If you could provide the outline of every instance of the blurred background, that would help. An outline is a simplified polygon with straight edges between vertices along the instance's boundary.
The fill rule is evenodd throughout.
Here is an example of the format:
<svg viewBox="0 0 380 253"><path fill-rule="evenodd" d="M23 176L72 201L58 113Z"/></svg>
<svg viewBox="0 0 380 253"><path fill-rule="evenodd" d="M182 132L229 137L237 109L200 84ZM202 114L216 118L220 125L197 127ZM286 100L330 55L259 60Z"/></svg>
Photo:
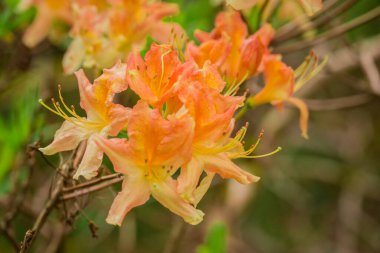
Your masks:
<svg viewBox="0 0 380 253"><path fill-rule="evenodd" d="M303 98L310 110L309 139L305 140L300 134L298 109L287 107L280 111L270 105L262 106L248 112L238 124L251 123L246 139L248 145L256 139L262 128L266 131L258 150L258 154L266 153L281 145L283 150L275 155L261 159L237 161L243 168L261 177L258 183L246 186L230 181L214 180L212 187L198 207L206 213L204 222L197 226L188 225L152 199L148 203L133 210L120 228L106 224L105 220L111 201L120 188L119 184L78 198L74 205L59 207L51 213L32 247L32 252L134 252L138 253L159 252L177 252L220 253L225 252L282 253L358 253L380 253L380 70L379 66L380 52L380 2L376 0L357 1L345 0L324 1L325 9L308 19L306 28L289 17L281 1L273 1L275 8L270 16L266 16L263 4L243 13L252 33L266 20L279 30L271 46L274 52L282 53L285 62L294 67L300 65L311 49L321 58L328 55L329 60L324 70L310 81L296 96ZM79 101L75 77L63 75L61 60L70 38L66 35L68 27L61 23L54 24L54 30L44 42L32 49L27 48L20 42L23 31L36 15L33 8L21 13L16 12L17 0L1 0L0 5L0 246L0 253L15 252L13 244L21 242L27 229L31 228L47 199L56 174L55 167L59 162L59 155L48 157L48 161L33 149L39 142L42 146L50 142L62 119L45 110L38 102L39 98L57 97L57 85L61 83L67 103L77 105ZM207 0L177 0L182 13L171 19L184 27L191 39L196 28L207 31L212 29L216 14L225 7L222 2ZM264 83L258 79L244 84L253 95ZM130 93L118 99L127 105L132 105L136 99Z"/></svg>

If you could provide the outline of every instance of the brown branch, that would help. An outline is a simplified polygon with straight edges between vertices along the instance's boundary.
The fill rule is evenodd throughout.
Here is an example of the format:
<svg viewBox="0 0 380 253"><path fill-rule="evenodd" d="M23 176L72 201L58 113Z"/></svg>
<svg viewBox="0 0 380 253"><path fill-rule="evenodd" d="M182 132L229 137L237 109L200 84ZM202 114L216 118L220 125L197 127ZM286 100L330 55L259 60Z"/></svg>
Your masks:
<svg viewBox="0 0 380 253"><path fill-rule="evenodd" d="M345 1L340 5L336 8L331 10L330 12L326 11L326 14L317 19L312 23L312 28L316 28L320 27L339 16L341 14L348 10L351 7L358 1L356 0L347 0L349 1ZM298 28L298 26L296 26L292 29L285 33L283 32L275 38L275 42L278 42L294 38L302 34L304 31Z"/></svg>
<svg viewBox="0 0 380 253"><path fill-rule="evenodd" d="M367 52L364 52L359 55L361 66L363 70L367 77L369 83L372 90L376 95L380 95L380 74L377 68L375 61L374 56Z"/></svg>
<svg viewBox="0 0 380 253"><path fill-rule="evenodd" d="M68 175L70 169L72 165L72 159L70 158L67 162L63 163L57 171L57 176L58 178L52 193L49 198L44 207L37 218L32 228L27 231L24 237L24 239L20 246L20 253L24 253L27 252L34 241L36 237L46 220L48 216L53 209L54 206L58 200L64 185L65 176Z"/></svg>
<svg viewBox="0 0 380 253"><path fill-rule="evenodd" d="M119 177L114 178L110 180L106 180L105 182L102 182L86 188L76 190L70 193L64 195L59 198L60 200L65 201L74 198L84 195L85 195L91 192L98 191L120 182L123 181L124 177L125 176L120 175Z"/></svg>
<svg viewBox="0 0 380 253"><path fill-rule="evenodd" d="M100 182L115 178L118 178L122 176L121 174L117 173L113 174L112 174L100 177L93 180L82 183L68 188L63 188L62 192L65 193L73 191L78 189L87 187L88 186L96 184Z"/></svg>
<svg viewBox="0 0 380 253"><path fill-rule="evenodd" d="M1 224L2 228L1 227L0 231L4 236L10 243L17 253L20 250L18 242L16 241L14 237L11 233L8 228L3 228L3 224Z"/></svg>
<svg viewBox="0 0 380 253"><path fill-rule="evenodd" d="M380 16L380 6L348 22L338 26L320 35L316 38L312 40L308 41L302 41L290 43L286 45L276 48L276 53L284 54L314 46L339 36L355 28L365 24Z"/></svg>
<svg viewBox="0 0 380 253"><path fill-rule="evenodd" d="M285 35L290 32L293 32L293 30L297 30L299 28L298 25L298 24L301 19L304 19L304 16L300 17L298 17L294 20L286 24L279 28L276 34L275 40L282 40L284 35ZM328 13L328 11L332 9L333 7L340 0L333 0L326 3L324 3L323 9L319 11L314 15L310 18L310 20L314 20L322 16L322 17Z"/></svg>
<svg viewBox="0 0 380 253"><path fill-rule="evenodd" d="M306 104L307 104L309 109L313 111L317 111L336 110L353 107L365 104L372 100L374 96L373 96L369 94L357 94L359 95L354 95L345 97L329 99L323 99L319 100L315 99L305 99Z"/></svg>

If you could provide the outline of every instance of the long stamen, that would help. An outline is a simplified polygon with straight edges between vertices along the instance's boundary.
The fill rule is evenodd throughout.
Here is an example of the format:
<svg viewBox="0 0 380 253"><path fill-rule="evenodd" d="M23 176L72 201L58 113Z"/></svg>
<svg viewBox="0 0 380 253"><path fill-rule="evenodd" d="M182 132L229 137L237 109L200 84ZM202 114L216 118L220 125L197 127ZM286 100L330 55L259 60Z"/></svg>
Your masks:
<svg viewBox="0 0 380 253"><path fill-rule="evenodd" d="M261 158L273 155L277 153L283 149L281 147L277 147L275 150L269 153L261 155L251 156L246 157L247 158L256 158L254 159L258 158ZM242 158L246 158L244 157L242 157Z"/></svg>
<svg viewBox="0 0 380 253"><path fill-rule="evenodd" d="M158 92L160 91L164 75L165 67L164 61L164 57L169 54L172 50L171 49L162 54L161 59L161 75L160 80L157 91Z"/></svg>

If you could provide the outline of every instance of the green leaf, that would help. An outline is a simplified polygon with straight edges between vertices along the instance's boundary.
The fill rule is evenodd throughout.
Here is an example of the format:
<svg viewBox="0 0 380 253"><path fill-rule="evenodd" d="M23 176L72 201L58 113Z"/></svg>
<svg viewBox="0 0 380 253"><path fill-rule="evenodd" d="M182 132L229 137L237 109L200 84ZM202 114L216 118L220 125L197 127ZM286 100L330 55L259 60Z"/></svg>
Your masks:
<svg viewBox="0 0 380 253"><path fill-rule="evenodd" d="M227 246L226 239L227 233L227 229L225 224L220 222L213 224L210 228L206 237L206 241L201 245L197 248L197 253L223 253L227 252L226 248Z"/></svg>

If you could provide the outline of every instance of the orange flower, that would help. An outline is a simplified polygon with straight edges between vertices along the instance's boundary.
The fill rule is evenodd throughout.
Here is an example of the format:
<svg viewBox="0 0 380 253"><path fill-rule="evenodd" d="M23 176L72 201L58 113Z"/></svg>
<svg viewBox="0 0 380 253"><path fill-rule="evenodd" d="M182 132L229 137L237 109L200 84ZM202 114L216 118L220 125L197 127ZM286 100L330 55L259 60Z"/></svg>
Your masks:
<svg viewBox="0 0 380 253"><path fill-rule="evenodd" d="M137 93L140 97L154 107L161 108L163 104L166 100L174 95L176 84L180 81L182 77L192 70L193 66L192 63L182 64L178 57L177 51L170 45L159 45L152 43L150 50L146 53L144 61L139 54L131 54L128 60L128 72L127 79L131 89Z"/></svg>
<svg viewBox="0 0 380 253"><path fill-rule="evenodd" d="M214 82L205 82L204 79L198 79L200 75L195 74L192 80L181 85L178 92L178 98L185 106L194 119L195 123L194 137L192 145L192 157L190 161L181 168L181 172L178 178L178 189L184 199L190 203L196 205L206 192L215 174L219 174L222 178L232 178L241 183L246 184L258 181L259 178L243 170L233 163L232 159L243 157L255 157L249 155L255 148L254 146L245 151L242 144L242 140L245 134L246 128L242 128L234 138L229 137L234 126L233 114L236 110L244 101L244 97L238 97L226 96L219 93L220 87L208 84ZM208 69L203 69L203 78L207 77L210 78L213 72ZM199 183L200 178L203 171L207 172L207 176Z"/></svg>
<svg viewBox="0 0 380 253"><path fill-rule="evenodd" d="M23 42L26 46L31 47L35 46L39 43L47 36L50 29L54 21L59 20L63 21L69 24L71 24L73 20L70 11L70 0L63 0L59 1L55 0L22 0L18 6L18 10L22 11L32 6L35 6L37 10L37 14L31 26L28 27L23 37Z"/></svg>
<svg viewBox="0 0 380 253"><path fill-rule="evenodd" d="M193 59L201 68L208 61L218 66L219 71L226 82L226 87L225 94L235 94L242 83L247 79L259 73L262 60L264 55L268 54L268 46L274 34L272 27L268 24L264 25L261 29L251 36L247 37L248 34L246 25L242 19L239 12L222 12L217 17L215 23L215 29L208 33L196 31L195 35L201 43L198 47L192 42L188 44L186 54L189 59Z"/></svg>
<svg viewBox="0 0 380 253"><path fill-rule="evenodd" d="M112 205L106 220L109 224L121 225L126 214L133 208L146 202L149 198L150 194L159 202L174 213L180 216L187 222L194 225L202 221L204 214L183 200L177 191L177 181L171 177L190 157L194 123L190 116L186 112L186 110L180 110L177 114L169 115L165 120L161 115L159 109L150 109L146 102L140 101L132 110L128 125L128 140L124 139L110 139L98 138L97 143L100 147L108 156L112 162L116 171L126 175L121 192L119 192Z"/></svg>
<svg viewBox="0 0 380 253"><path fill-rule="evenodd" d="M87 140L87 144L85 152L81 162L74 176L76 180L80 175L88 179L97 175L97 171L102 161L103 154L94 141L95 135L99 134L103 136L116 135L125 127L129 116L130 109L126 108L121 105L112 103L113 98L115 93L119 93L127 88L125 77L126 68L125 64L117 63L112 69L106 70L99 78L95 80L93 86L89 81L82 70L75 73L78 80L78 85L81 99L80 106L86 111L87 117L82 117L78 115L73 107L68 107L64 102L59 87L59 94L63 107L58 103L53 100L53 108L49 107L40 100L41 104L54 113L65 119L65 121L55 135L52 143L46 147L40 149L45 155L51 155L63 151L72 150L76 148L81 141ZM67 114L64 109L68 112Z"/></svg>
<svg viewBox="0 0 380 253"><path fill-rule="evenodd" d="M292 96L299 89L309 80L321 70L327 61L327 57L322 63L318 65L318 61L315 55L311 53L304 62L295 72L288 66L280 60L280 56L272 55L268 56L264 61L264 68L265 86L259 93L247 99L247 103L251 107L267 103L271 103L280 107L284 102L288 102L296 106L300 111L300 126L302 131L302 135L306 138L308 138L307 131L307 126L309 113L306 104L301 100Z"/></svg>
<svg viewBox="0 0 380 253"><path fill-rule="evenodd" d="M124 59L131 52L141 50L145 44L146 37L150 35L154 39L162 43L166 43L170 41L172 32L183 33L179 25L166 23L160 21L165 17L178 14L178 8L176 4L160 3L152 1L142 0L135 1L129 0L108 0L109 4L104 7L100 7L93 4L83 5L77 5L75 9L76 20L73 28L71 34L73 41L70 46L64 57L63 64L66 73L70 73L76 70L79 66L103 68L111 65L118 59Z"/></svg>

